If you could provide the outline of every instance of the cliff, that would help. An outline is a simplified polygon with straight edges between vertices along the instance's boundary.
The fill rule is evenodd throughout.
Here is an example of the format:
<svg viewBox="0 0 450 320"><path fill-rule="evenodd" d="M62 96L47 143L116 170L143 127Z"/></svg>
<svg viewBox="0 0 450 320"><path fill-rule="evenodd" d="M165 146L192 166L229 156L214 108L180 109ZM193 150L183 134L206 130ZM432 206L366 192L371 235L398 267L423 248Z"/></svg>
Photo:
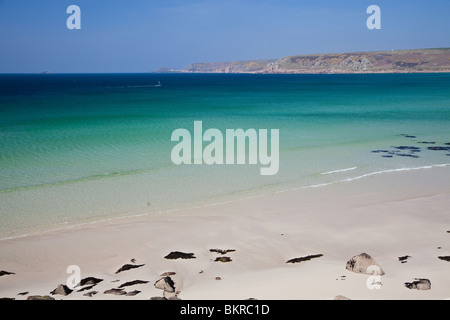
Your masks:
<svg viewBox="0 0 450 320"><path fill-rule="evenodd" d="M450 72L450 48L443 48L441 49L426 49L391 51L363 52L331 54L321 54L290 56L277 60L267 60L223 62L195 63L187 66L179 72L190 73L269 73L292 74L300 73L305 74L359 73L402 73L425 72Z"/></svg>

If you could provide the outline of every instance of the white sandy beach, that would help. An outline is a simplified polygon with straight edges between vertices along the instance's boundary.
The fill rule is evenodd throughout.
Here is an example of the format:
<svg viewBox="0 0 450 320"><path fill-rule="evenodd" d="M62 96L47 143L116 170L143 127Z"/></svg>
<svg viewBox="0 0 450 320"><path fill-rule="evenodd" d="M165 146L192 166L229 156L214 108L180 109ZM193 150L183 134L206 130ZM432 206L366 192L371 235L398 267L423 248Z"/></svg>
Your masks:
<svg viewBox="0 0 450 320"><path fill-rule="evenodd" d="M0 270L16 273L0 277L0 297L24 299L32 295L47 295L60 284L65 284L68 276L66 270L69 265L78 265L81 269L81 278L94 277L105 280L92 289L99 292L92 297L83 296L84 292L73 292L67 296L55 295L56 299L147 299L162 295L162 290L156 289L154 284L164 272L177 272L172 277L180 299L332 299L339 294L354 299L450 299L450 263L437 258L450 254L450 167L435 168L378 174L349 182L341 182L321 187L292 190L230 202L188 209L162 214L104 221L25 237L0 241ZM364 252L370 254L384 270L381 289L369 290L366 285L367 275L350 272L344 267L350 258ZM139 294L133 297L108 295L102 293L131 280L145 280L149 283L125 287L126 291L140 290ZM405 289L404 282L411 282L416 278L425 278L431 281L431 290L425 291ZM196 259L184 260L170 260L163 258L173 250L195 254ZM208 251L212 249L236 249L227 255L233 261L225 263L213 261L222 255ZM116 274L117 270L132 259L146 266ZM286 260L323 253L323 257L295 264L287 264ZM412 257L401 264L398 258L407 255Z"/></svg>

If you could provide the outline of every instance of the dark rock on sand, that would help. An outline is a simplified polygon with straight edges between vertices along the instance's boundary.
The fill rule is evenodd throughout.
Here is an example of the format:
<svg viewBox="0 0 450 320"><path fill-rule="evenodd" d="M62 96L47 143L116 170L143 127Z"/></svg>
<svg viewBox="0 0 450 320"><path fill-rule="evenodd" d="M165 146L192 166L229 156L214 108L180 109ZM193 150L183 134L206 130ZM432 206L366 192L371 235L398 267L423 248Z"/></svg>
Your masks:
<svg viewBox="0 0 450 320"><path fill-rule="evenodd" d="M175 275L176 275L176 272L165 272L159 276L164 277Z"/></svg>
<svg viewBox="0 0 450 320"><path fill-rule="evenodd" d="M0 299L0 300L4 301L11 300L15 300L15 298L5 297L1 298Z"/></svg>
<svg viewBox="0 0 450 320"><path fill-rule="evenodd" d="M323 256L322 254L319 254L315 255L310 255L303 257L295 258L287 261L286 263L298 263L311 260L312 259L319 258Z"/></svg>
<svg viewBox="0 0 450 320"><path fill-rule="evenodd" d="M398 260L402 263L407 263L407 260L412 257L407 255L406 256L398 257Z"/></svg>
<svg viewBox="0 0 450 320"><path fill-rule="evenodd" d="M224 255L228 253L234 252L237 250L233 249L222 250L220 249L211 249L208 251L217 253L223 255Z"/></svg>
<svg viewBox="0 0 450 320"><path fill-rule="evenodd" d="M220 278L222 277L216 277L215 280L219 280L218 281L223 279Z"/></svg>
<svg viewBox="0 0 450 320"><path fill-rule="evenodd" d="M43 296L36 295L32 296L28 296L26 300L54 300L56 299L52 297L47 295Z"/></svg>
<svg viewBox="0 0 450 320"><path fill-rule="evenodd" d="M76 287L88 285L95 285L103 281L103 279L99 279L94 277L88 277L83 279L82 279L79 284L76 285Z"/></svg>
<svg viewBox="0 0 450 320"><path fill-rule="evenodd" d="M176 251L170 253L166 256L163 258L168 259L174 260L177 259L195 259L194 253L185 253Z"/></svg>
<svg viewBox="0 0 450 320"><path fill-rule="evenodd" d="M0 272L0 276L10 275L14 275L15 273L2 270Z"/></svg>
<svg viewBox="0 0 450 320"><path fill-rule="evenodd" d="M97 291L91 291L82 295L85 296L91 297L99 292Z"/></svg>
<svg viewBox="0 0 450 320"><path fill-rule="evenodd" d="M18 293L18 295L19 295L23 296L28 294L30 292L27 291L25 292Z"/></svg>
<svg viewBox="0 0 450 320"><path fill-rule="evenodd" d="M229 257L219 257L214 260L216 262L220 262L225 263L230 262L233 260Z"/></svg>
<svg viewBox="0 0 450 320"><path fill-rule="evenodd" d="M450 256L439 256L438 258L441 260L445 261L450 262Z"/></svg>
<svg viewBox="0 0 450 320"><path fill-rule="evenodd" d="M49 294L56 295L61 295L66 296L70 294L73 290L72 290L68 287L65 285L61 284L59 285L58 285L56 289L55 289Z"/></svg>
<svg viewBox="0 0 450 320"><path fill-rule="evenodd" d="M156 301L169 300L164 297L151 297L150 300L155 301Z"/></svg>
<svg viewBox="0 0 450 320"><path fill-rule="evenodd" d="M353 272L372 275L378 273L378 275L384 275L384 271L381 268L371 256L365 253L360 253L362 254L352 257L346 264L346 269Z"/></svg>
<svg viewBox="0 0 450 320"><path fill-rule="evenodd" d="M180 301L183 299L181 299L177 296L172 296L174 297L167 298L167 300L178 301L176 300Z"/></svg>
<svg viewBox="0 0 450 320"><path fill-rule="evenodd" d="M120 295L125 295L126 293L127 292L121 289L112 288L114 289L107 290L103 293L105 294Z"/></svg>
<svg viewBox="0 0 450 320"><path fill-rule="evenodd" d="M164 277L160 279L154 284L155 288L163 290L171 293L175 292L175 284L170 277Z"/></svg>
<svg viewBox="0 0 450 320"><path fill-rule="evenodd" d="M135 296L140 293L142 292L138 290L134 290L134 291L129 292L124 295L129 296Z"/></svg>
<svg viewBox="0 0 450 320"><path fill-rule="evenodd" d="M119 286L118 288L124 288L124 287L136 285L141 284L146 284L150 281L137 280L133 281L127 282Z"/></svg>
<svg viewBox="0 0 450 320"><path fill-rule="evenodd" d="M77 292L81 292L85 291L90 290L94 287L95 287L95 285L92 285L85 287L78 290Z"/></svg>
<svg viewBox="0 0 450 320"><path fill-rule="evenodd" d="M116 271L116 275L117 274L121 272L126 271L137 268L144 266L146 264L139 265L135 265L125 264L125 265L120 268L120 269Z"/></svg>
<svg viewBox="0 0 450 320"><path fill-rule="evenodd" d="M430 290L431 288L431 284L430 280L426 279L415 279L416 281L410 283L408 282L405 283L405 287L409 289L426 290Z"/></svg>

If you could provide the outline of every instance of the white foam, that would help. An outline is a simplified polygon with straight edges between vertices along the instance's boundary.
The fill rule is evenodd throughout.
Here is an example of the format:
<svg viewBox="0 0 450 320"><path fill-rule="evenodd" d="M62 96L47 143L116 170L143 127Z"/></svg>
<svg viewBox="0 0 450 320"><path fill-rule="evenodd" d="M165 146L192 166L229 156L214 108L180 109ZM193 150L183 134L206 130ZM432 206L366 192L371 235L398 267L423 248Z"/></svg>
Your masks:
<svg viewBox="0 0 450 320"><path fill-rule="evenodd" d="M354 170L358 168L359 167L351 167L353 168L349 168L343 169L335 170L327 172L321 173L321 175L327 175L335 173L345 172Z"/></svg>

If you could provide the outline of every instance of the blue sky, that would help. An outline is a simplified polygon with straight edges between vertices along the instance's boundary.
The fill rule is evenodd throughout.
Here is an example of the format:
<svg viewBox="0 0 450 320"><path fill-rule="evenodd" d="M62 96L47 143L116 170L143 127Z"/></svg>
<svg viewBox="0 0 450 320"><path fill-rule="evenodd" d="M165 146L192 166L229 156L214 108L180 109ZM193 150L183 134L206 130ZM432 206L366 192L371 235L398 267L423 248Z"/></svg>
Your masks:
<svg viewBox="0 0 450 320"><path fill-rule="evenodd" d="M46 70L54 72L147 72L163 67L181 68L193 62L206 62L281 58L287 55L321 53L423 48L450 47L450 1L446 0L348 0L186 0L0 0L0 73L19 72L40 72ZM381 7L382 30L370 30L366 29L367 7L373 4ZM68 30L66 26L68 16L66 8L73 3L81 8L81 30Z"/></svg>

